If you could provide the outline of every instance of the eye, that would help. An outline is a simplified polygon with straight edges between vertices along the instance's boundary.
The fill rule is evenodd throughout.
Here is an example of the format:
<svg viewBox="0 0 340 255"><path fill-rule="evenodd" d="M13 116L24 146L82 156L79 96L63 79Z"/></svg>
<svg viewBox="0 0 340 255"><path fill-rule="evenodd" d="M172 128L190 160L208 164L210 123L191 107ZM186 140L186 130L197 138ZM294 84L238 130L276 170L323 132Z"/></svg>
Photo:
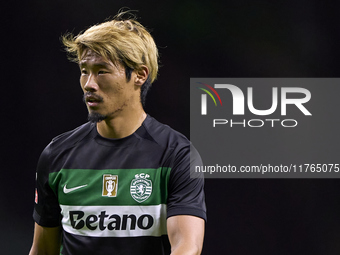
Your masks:
<svg viewBox="0 0 340 255"><path fill-rule="evenodd" d="M81 74L87 74L87 73L86 69L81 69Z"/></svg>
<svg viewBox="0 0 340 255"><path fill-rule="evenodd" d="M99 72L98 70L98 74L104 74L108 73L108 72L104 70L100 70Z"/></svg>

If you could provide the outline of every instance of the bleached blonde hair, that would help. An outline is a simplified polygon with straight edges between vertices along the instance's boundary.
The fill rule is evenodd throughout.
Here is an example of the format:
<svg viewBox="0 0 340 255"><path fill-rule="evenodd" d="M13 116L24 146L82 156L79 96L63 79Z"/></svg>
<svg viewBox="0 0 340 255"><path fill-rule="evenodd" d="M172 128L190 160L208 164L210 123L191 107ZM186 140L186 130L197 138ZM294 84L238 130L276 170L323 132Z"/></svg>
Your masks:
<svg viewBox="0 0 340 255"><path fill-rule="evenodd" d="M66 50L69 54L69 58L73 61L79 63L84 53L89 49L98 54L115 63L120 63L125 67L127 79L131 78L131 71L135 70L139 70L142 65L148 66L149 72L149 76L146 84L142 86L141 98L144 106L145 97L142 94L147 92L147 91L156 78L158 71L158 51L154 40L146 28L142 25L132 16L130 11L124 11L116 15L113 19L91 27L76 36L70 33L65 35L61 38ZM125 15L130 15L128 19L124 19ZM128 72L130 69L130 75Z"/></svg>

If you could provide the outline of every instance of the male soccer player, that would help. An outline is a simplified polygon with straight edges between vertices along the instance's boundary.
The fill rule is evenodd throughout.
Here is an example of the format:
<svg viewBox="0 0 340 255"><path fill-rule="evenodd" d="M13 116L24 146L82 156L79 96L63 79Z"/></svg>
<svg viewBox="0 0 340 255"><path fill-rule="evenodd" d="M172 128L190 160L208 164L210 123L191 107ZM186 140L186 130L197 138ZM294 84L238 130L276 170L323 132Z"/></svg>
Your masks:
<svg viewBox="0 0 340 255"><path fill-rule="evenodd" d="M37 171L37 184L34 214L35 225L34 238L30 254L115 254L123 255L200 254L202 248L204 233L204 223L206 219L203 186L203 179L190 177L190 162L197 161L201 165L199 157L190 157L190 143L183 135L160 123L145 113L143 106L148 89L157 76L158 68L158 55L156 46L152 37L142 25L134 19L123 19L121 13L112 20L93 26L77 36L68 35L62 38L67 50L79 65L81 73L80 82L89 115L89 122L71 131L54 138L44 150L39 160Z"/></svg>

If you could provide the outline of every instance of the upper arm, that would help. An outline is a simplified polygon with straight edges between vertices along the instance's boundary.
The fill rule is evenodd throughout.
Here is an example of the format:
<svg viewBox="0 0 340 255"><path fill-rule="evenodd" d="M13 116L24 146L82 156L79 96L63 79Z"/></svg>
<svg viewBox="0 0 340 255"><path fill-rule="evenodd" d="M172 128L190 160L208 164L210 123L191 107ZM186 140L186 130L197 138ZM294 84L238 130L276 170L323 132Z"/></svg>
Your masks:
<svg viewBox="0 0 340 255"><path fill-rule="evenodd" d="M167 223L168 235L171 246L171 255L179 254L183 255L196 254L201 254L201 252L203 245L204 234L205 222L202 218L197 217L188 215L178 215L167 218Z"/></svg>
<svg viewBox="0 0 340 255"><path fill-rule="evenodd" d="M176 153L174 161L171 169L169 181L167 206L167 218L178 215L192 215L206 220L206 210L204 190L204 176L191 176L191 167L197 165L202 165L201 159L194 147L186 146Z"/></svg>
<svg viewBox="0 0 340 255"><path fill-rule="evenodd" d="M48 255L60 254L61 233L60 220L60 208L57 197L49 183L49 171L46 170L51 168L50 159L50 144L43 151L39 159L37 168L36 191L36 196L33 217L35 222L33 243L29 255L37 255L41 254Z"/></svg>
<svg viewBox="0 0 340 255"><path fill-rule="evenodd" d="M201 254L203 243L206 215L206 211L204 191L204 179L200 176L195 176L196 178L190 175L190 166L202 165L200 156L194 147L190 147L188 146L179 151L176 155L170 177L167 214L167 230L171 248L172 255L178 254L182 255Z"/></svg>
<svg viewBox="0 0 340 255"><path fill-rule="evenodd" d="M48 255L56 255L60 254L61 234L61 227L43 227L35 223L34 235L32 247L30 251L29 255L37 255L41 254Z"/></svg>

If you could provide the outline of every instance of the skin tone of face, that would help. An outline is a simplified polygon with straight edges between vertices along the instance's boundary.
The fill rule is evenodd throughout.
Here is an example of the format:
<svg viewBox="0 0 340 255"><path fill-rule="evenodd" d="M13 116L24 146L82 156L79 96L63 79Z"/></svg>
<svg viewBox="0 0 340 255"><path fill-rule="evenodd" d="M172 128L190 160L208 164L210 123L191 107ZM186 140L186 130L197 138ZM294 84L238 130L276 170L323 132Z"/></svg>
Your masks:
<svg viewBox="0 0 340 255"><path fill-rule="evenodd" d="M131 79L127 81L124 67L119 63L114 63L90 50L86 50L79 64L81 73L80 80L81 87L84 93L84 97L89 113L90 118L94 116L96 117L100 116L100 120L97 124L97 129L100 135L109 138L120 138L125 137L133 133L142 123L146 116L140 101L140 90L148 75L148 70L146 66L142 66L138 71L134 70L131 75Z"/></svg>

